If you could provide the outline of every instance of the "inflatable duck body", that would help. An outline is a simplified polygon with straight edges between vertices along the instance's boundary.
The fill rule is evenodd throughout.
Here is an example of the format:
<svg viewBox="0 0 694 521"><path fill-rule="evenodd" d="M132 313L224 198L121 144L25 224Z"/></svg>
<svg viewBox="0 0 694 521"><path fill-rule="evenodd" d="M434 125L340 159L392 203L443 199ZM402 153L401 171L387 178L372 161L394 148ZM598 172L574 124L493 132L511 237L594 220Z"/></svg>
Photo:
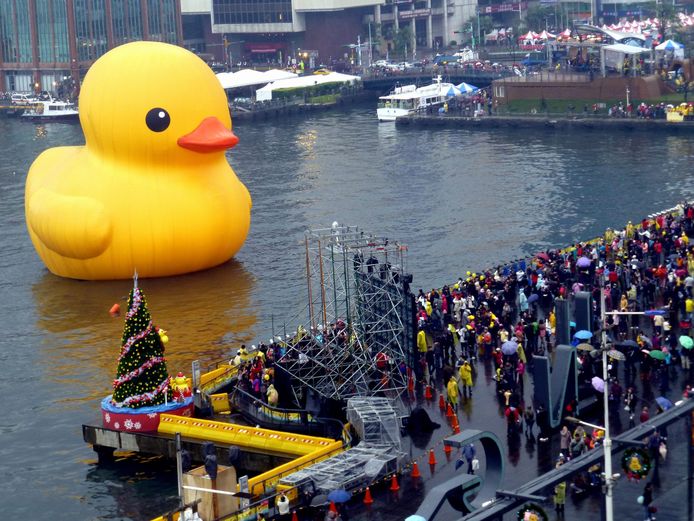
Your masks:
<svg viewBox="0 0 694 521"><path fill-rule="evenodd" d="M199 58L181 47L155 42L136 42L117 47L100 58L87 73L80 97L80 119L86 142L85 146L52 148L42 153L31 166L26 183L25 207L28 230L38 254L51 272L62 277L91 280L131 278L136 269L142 277L158 277L188 273L212 267L228 261L243 245L250 226L251 197L245 186L240 182L226 160L225 151L239 141L231 131L231 122L225 93L211 69Z"/></svg>

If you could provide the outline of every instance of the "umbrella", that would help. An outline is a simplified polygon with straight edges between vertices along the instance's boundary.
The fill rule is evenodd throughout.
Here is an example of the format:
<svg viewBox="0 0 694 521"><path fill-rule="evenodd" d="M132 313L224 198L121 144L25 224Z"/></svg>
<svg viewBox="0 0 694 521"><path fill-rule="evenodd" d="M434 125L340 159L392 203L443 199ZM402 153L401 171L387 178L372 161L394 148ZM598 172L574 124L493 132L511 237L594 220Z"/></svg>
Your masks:
<svg viewBox="0 0 694 521"><path fill-rule="evenodd" d="M314 496L311 501L310 505L314 507L320 507L329 504L328 496L324 494L320 494L315 496Z"/></svg>
<svg viewBox="0 0 694 521"><path fill-rule="evenodd" d="M512 341L507 341L502 344L501 349L502 353L505 355L513 355L517 353L518 349L518 344Z"/></svg>
<svg viewBox="0 0 694 521"><path fill-rule="evenodd" d="M576 263L576 266L580 268L588 268L591 264L591 260L588 258L584 256L580 257L579 257Z"/></svg>
<svg viewBox="0 0 694 521"><path fill-rule="evenodd" d="M662 396L656 398L656 402L660 408L666 411L671 408L674 407L673 403L668 399Z"/></svg>
<svg viewBox="0 0 694 521"><path fill-rule="evenodd" d="M453 97L462 94L461 90L455 86L451 86L447 92L446 95L448 97Z"/></svg>
<svg viewBox="0 0 694 521"><path fill-rule="evenodd" d="M619 347L625 347L636 348L638 347L638 343L636 341L632 340L625 340L625 341L614 344Z"/></svg>
<svg viewBox="0 0 694 521"><path fill-rule="evenodd" d="M580 343L576 346L577 350L585 351L589 352L594 351L594 347L593 346L589 344L584 342L585 343Z"/></svg>
<svg viewBox="0 0 694 521"><path fill-rule="evenodd" d="M539 260L549 261L549 255L545 252L541 252L536 255L536 258L541 259Z"/></svg>
<svg viewBox="0 0 694 521"><path fill-rule="evenodd" d="M327 497L329 501L332 501L336 503L343 503L348 501L351 497L350 493L343 489L338 489L330 492Z"/></svg>
<svg viewBox="0 0 694 521"><path fill-rule="evenodd" d="M648 347L651 347L652 345L652 341L647 337L643 335L639 335L639 339Z"/></svg>
<svg viewBox="0 0 694 521"><path fill-rule="evenodd" d="M527 302L530 304L534 303L535 302L539 299L539 295L535 293L533 293L527 298Z"/></svg>
<svg viewBox="0 0 694 521"><path fill-rule="evenodd" d="M466 94L474 92L478 90L479 90L479 88L473 85L468 84L464 82L463 82L456 86L456 87L461 93Z"/></svg>
<svg viewBox="0 0 694 521"><path fill-rule="evenodd" d="M580 340L586 340L591 339L593 335L592 332L585 330L578 330L574 335L574 337L579 339Z"/></svg>
<svg viewBox="0 0 694 521"><path fill-rule="evenodd" d="M666 311L661 309L651 309L653 310L648 310L644 311L644 315L649 317L656 316L662 316L666 314Z"/></svg>
<svg viewBox="0 0 694 521"><path fill-rule="evenodd" d="M569 322L570 327L576 327L576 323L574 321L570 321L570 324Z"/></svg>
<svg viewBox="0 0 694 521"><path fill-rule="evenodd" d="M605 383L603 379L599 377L595 376L591 379L591 383L594 389L599 392L604 392L605 387Z"/></svg>
<svg viewBox="0 0 694 521"><path fill-rule="evenodd" d="M609 349L611 350L607 351L607 356L608 356L613 359L618 360L626 360L626 358L624 354L614 349Z"/></svg>
<svg viewBox="0 0 694 521"><path fill-rule="evenodd" d="M649 351L649 355L653 358L659 360L663 360L667 357L666 353L660 350L654 349L656 350L653 350Z"/></svg>
<svg viewBox="0 0 694 521"><path fill-rule="evenodd" d="M686 349L692 349L693 346L694 348L694 341L691 337L684 335L683 335L679 337L679 343Z"/></svg>

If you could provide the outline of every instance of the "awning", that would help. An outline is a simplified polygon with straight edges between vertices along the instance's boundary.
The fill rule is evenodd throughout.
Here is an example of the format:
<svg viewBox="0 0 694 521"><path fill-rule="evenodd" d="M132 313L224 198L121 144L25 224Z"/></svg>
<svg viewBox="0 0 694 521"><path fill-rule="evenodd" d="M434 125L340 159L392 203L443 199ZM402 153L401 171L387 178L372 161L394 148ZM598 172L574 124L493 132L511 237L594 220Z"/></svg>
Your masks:
<svg viewBox="0 0 694 521"><path fill-rule="evenodd" d="M286 43L282 42L261 42L257 43L245 43L244 47L246 51L253 53L274 53L278 51L286 48Z"/></svg>

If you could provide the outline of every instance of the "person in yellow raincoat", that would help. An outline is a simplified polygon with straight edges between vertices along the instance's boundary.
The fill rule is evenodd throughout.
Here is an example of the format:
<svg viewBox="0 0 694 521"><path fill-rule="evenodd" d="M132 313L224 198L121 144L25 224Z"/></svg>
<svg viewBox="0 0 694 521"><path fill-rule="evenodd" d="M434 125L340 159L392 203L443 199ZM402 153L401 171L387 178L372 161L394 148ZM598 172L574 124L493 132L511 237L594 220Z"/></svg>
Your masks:
<svg viewBox="0 0 694 521"><path fill-rule="evenodd" d="M465 396L468 391L470 398L472 395L472 388L473 384L472 375L472 368L469 361L465 360L459 369L459 374L461 382L463 386L463 396Z"/></svg>
<svg viewBox="0 0 694 521"><path fill-rule="evenodd" d="M459 394L458 383L455 376L451 376L447 385L448 402L450 403L453 408L457 408Z"/></svg>

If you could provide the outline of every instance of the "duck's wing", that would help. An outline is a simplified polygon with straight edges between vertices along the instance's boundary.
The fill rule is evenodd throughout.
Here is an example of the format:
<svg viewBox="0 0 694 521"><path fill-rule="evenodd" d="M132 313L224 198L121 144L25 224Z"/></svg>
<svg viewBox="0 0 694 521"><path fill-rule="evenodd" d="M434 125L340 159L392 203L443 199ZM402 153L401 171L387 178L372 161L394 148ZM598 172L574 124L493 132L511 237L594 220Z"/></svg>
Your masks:
<svg viewBox="0 0 694 521"><path fill-rule="evenodd" d="M31 229L46 247L62 256L77 259L86 259L96 257L105 251L110 244L113 231L112 218L102 203L89 197L64 195L45 189L40 189L31 196L27 203L27 221Z"/></svg>

